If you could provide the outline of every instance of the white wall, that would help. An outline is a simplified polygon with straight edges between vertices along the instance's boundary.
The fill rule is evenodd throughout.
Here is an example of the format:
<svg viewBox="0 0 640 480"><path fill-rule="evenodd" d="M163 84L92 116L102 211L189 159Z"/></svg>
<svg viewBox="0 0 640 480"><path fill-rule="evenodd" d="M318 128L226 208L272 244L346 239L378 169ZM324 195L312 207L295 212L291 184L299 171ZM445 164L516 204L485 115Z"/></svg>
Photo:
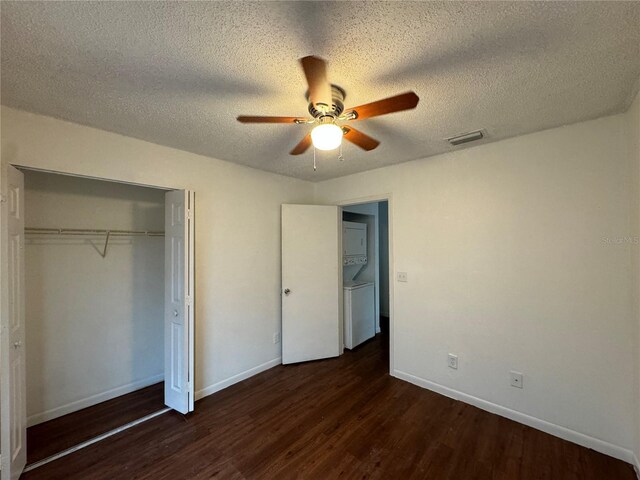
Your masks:
<svg viewBox="0 0 640 480"><path fill-rule="evenodd" d="M425 159L318 183L315 200L322 203L343 202L391 193L390 220L395 271L408 272L408 283L395 283L393 305L394 375L628 460L634 443L635 392L633 387L635 330L631 297L631 245L616 240L629 235L631 200L630 164L624 143L625 115L618 115L496 142ZM509 386L509 371L513 369L524 373L524 390ZM459 370L447 369L447 353L459 354Z"/></svg>
<svg viewBox="0 0 640 480"><path fill-rule="evenodd" d="M312 188L310 183L249 168L42 116L2 107L2 159L13 164L148 185L193 189L196 193L196 388L199 396L213 392L251 374L280 362L281 346L272 342L273 333L280 331L281 308L280 297L280 204L285 203L311 203Z"/></svg>
<svg viewBox="0 0 640 480"><path fill-rule="evenodd" d="M640 93L638 93L627 114L627 141L632 167L632 183L633 189L631 201L632 229L632 261L634 277L633 290L634 314L636 321L636 340L635 385L636 403L635 412L636 434L635 442L636 466L640 470L640 417Z"/></svg>
<svg viewBox="0 0 640 480"><path fill-rule="evenodd" d="M105 259L97 252L103 248L105 238L35 236L27 235L25 249L26 289L27 413L30 425L51 419L157 382L163 379L164 281L164 237L111 237ZM25 219L27 227L139 230L164 230L164 191L136 186L25 170Z"/></svg>

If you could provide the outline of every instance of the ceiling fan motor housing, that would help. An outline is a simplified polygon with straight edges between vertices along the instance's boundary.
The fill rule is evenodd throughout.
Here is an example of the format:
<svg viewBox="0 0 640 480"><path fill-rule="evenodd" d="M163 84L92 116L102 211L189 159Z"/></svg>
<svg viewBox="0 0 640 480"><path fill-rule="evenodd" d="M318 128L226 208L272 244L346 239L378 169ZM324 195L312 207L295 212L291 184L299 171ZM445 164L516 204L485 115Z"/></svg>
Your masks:
<svg viewBox="0 0 640 480"><path fill-rule="evenodd" d="M308 108L308 110L312 117L318 119L322 117L329 116L335 119L344 111L344 101L347 93L340 87L334 84L331 84L332 100L332 105L330 106L320 103L314 104L310 102ZM306 97L309 101L309 93L307 90Z"/></svg>

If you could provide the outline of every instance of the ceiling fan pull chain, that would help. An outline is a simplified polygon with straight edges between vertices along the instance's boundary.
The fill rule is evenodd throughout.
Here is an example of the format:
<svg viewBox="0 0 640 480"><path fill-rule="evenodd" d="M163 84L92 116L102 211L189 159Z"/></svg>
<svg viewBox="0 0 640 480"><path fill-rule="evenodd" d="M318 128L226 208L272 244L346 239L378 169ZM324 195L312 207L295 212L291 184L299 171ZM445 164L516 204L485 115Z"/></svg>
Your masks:
<svg viewBox="0 0 640 480"><path fill-rule="evenodd" d="M340 149L339 153L338 160L342 162L344 159L342 151L342 142L340 145Z"/></svg>
<svg viewBox="0 0 640 480"><path fill-rule="evenodd" d="M314 151L313 160L313 168L315 172L316 170L316 149L314 145L313 153Z"/></svg>

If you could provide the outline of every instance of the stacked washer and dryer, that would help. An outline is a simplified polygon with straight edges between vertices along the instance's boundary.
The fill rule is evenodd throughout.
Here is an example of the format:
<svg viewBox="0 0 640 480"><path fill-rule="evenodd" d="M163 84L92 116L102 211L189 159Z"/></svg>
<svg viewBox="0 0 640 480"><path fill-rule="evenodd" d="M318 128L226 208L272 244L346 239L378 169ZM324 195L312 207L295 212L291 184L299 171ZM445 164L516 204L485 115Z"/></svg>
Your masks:
<svg viewBox="0 0 640 480"><path fill-rule="evenodd" d="M359 273L367 266L367 225L363 223L343 221L343 267L346 273L355 271L354 275L349 275L344 280L344 342L346 348L351 349L375 336L375 287L373 282L357 280Z"/></svg>

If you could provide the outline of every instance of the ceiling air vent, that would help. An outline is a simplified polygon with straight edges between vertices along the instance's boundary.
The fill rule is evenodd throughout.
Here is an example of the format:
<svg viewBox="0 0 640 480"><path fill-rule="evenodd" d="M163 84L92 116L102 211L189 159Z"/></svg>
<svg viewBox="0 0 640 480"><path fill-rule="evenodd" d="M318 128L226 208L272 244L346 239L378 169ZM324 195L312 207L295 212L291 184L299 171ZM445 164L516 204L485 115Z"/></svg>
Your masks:
<svg viewBox="0 0 640 480"><path fill-rule="evenodd" d="M459 135L452 137L446 139L451 145L456 146L475 141L479 140L484 138L484 134L482 130L477 130L479 131L470 132Z"/></svg>

